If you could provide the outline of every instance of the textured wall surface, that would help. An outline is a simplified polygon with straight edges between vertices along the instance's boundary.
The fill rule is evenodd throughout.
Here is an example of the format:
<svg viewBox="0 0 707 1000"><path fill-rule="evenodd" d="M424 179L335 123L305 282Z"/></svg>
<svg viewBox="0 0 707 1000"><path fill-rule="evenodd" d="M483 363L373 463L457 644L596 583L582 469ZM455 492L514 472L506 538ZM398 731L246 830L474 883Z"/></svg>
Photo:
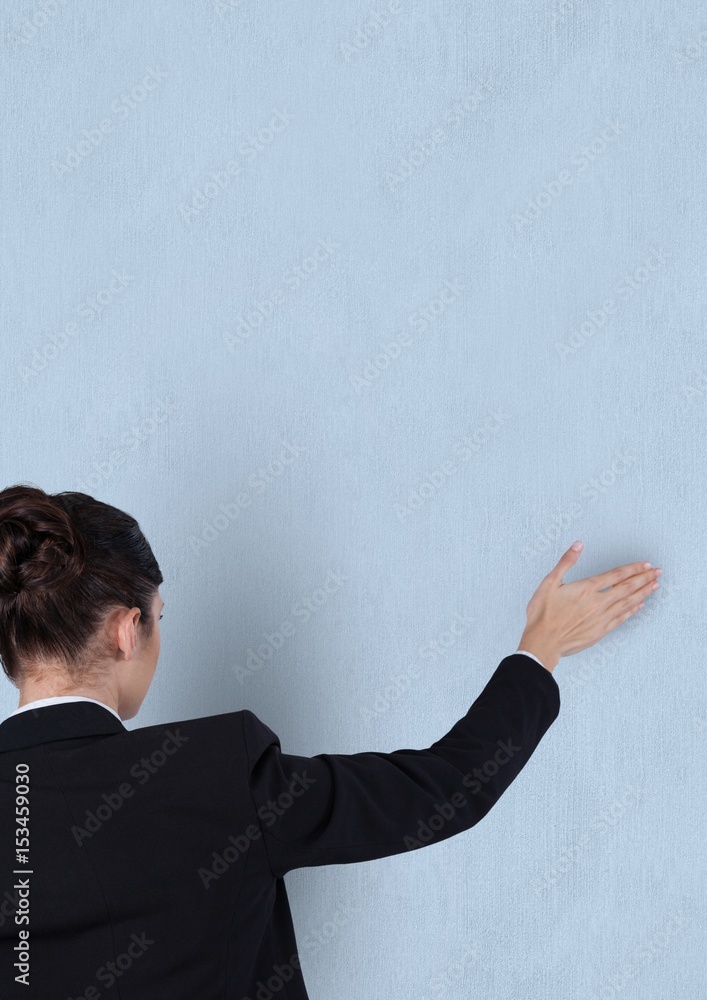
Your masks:
<svg viewBox="0 0 707 1000"><path fill-rule="evenodd" d="M558 665L562 711L522 775L478 828L426 850L371 863L292 872L286 877L312 998L480 997L484 1000L705 997L705 611L705 276L707 17L696 0L504 0L496 4L402 0L342 4L279 0L8 0L2 4L0 253L2 481L89 492L137 516L165 572L162 656L154 683L135 726L250 707L293 753L428 747L464 713L503 656L517 648L529 595L574 538L586 545L572 579L643 558L663 568L662 587L635 618L597 646ZM17 693L6 683L0 693L2 715L16 707ZM467 625L449 646L442 636L459 613Z"/></svg>

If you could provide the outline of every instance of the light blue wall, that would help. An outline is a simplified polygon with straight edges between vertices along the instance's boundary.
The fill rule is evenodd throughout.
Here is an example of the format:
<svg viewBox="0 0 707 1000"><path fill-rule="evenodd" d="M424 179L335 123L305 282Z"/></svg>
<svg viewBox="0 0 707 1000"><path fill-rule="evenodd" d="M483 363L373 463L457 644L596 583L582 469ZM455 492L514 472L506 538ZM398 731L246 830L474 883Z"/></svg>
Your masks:
<svg viewBox="0 0 707 1000"><path fill-rule="evenodd" d="M51 491L83 489L138 516L164 571L163 657L137 726L249 707L279 734L284 750L305 754L426 747L463 715L502 657L517 647L530 593L575 537L586 542L575 578L642 558L664 567L662 590L614 638L559 664L562 712L518 781L477 829L429 849L368 864L296 871L287 877L311 997L662 998L702 998L705 978L705 474L705 278L707 15L697 0L559 0L491 3L216 1L9 0L2 5L0 258L2 282L2 485L29 481ZM248 672L249 654L286 621L293 627L271 658ZM443 656L422 655L459 613L473 619ZM3 715L17 705L7 683L0 696Z"/></svg>

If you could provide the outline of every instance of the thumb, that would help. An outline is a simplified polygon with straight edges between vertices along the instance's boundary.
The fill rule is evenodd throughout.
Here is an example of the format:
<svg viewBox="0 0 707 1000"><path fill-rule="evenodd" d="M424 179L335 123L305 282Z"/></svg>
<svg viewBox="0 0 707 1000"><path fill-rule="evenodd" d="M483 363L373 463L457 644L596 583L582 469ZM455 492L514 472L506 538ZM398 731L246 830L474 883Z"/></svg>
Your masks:
<svg viewBox="0 0 707 1000"><path fill-rule="evenodd" d="M575 541L571 547L565 552L548 576L556 583L562 584L562 577L575 565L579 558L583 549L583 543L580 541Z"/></svg>

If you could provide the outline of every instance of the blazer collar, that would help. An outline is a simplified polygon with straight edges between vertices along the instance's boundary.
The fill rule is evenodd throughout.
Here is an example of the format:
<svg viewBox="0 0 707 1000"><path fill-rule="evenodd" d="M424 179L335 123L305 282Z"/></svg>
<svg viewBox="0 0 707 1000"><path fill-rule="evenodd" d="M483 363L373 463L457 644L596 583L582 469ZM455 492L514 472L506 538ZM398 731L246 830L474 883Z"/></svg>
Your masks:
<svg viewBox="0 0 707 1000"><path fill-rule="evenodd" d="M129 731L108 709L92 702L77 701L38 707L10 716L0 723L0 752L24 748L50 742L87 736L112 735Z"/></svg>

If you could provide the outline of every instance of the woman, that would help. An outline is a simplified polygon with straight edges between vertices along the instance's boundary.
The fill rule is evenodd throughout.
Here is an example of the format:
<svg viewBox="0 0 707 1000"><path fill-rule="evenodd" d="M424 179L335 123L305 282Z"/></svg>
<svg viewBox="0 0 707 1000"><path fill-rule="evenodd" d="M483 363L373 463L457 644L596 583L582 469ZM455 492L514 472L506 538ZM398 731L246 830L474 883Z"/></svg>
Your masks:
<svg viewBox="0 0 707 1000"><path fill-rule="evenodd" d="M427 748L303 757L283 753L277 735L249 709L127 731L122 722L136 716L155 672L159 654L162 572L135 518L83 493L48 494L33 486L17 485L0 492L0 657L7 676L19 690L19 707L0 726L0 996L97 1000L104 995L149 1000L305 1000L306 996L283 876L298 867L361 862L416 849L466 831L484 817L518 775L560 710L559 688L552 674L560 658L591 646L641 608L661 571L635 562L567 585L561 579L579 558L582 543L575 543L542 581L527 607L527 621L517 650L503 659L476 700L447 734Z"/></svg>

